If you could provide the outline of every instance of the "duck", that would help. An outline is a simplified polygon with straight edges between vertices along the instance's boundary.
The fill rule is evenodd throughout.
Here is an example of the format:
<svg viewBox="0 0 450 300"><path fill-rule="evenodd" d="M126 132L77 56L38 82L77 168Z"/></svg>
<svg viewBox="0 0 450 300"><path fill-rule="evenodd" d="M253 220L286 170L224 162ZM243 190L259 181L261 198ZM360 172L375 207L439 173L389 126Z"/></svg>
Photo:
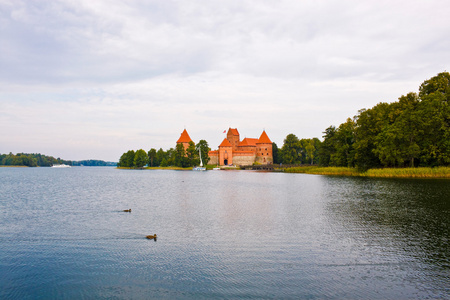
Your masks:
<svg viewBox="0 0 450 300"><path fill-rule="evenodd" d="M128 210L123 210L123 212L131 212L131 209L126 209Z"/></svg>
<svg viewBox="0 0 450 300"><path fill-rule="evenodd" d="M155 239L156 241L157 235L155 234L153 235L147 235L146 238L149 239Z"/></svg>

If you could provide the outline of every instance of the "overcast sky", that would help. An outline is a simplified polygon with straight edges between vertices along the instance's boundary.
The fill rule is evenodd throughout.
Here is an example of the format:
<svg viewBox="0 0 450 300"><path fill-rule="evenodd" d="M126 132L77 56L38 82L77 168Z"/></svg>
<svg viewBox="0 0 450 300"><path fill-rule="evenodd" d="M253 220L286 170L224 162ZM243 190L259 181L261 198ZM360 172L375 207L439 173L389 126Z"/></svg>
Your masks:
<svg viewBox="0 0 450 300"><path fill-rule="evenodd" d="M416 92L422 82L443 71L450 71L450 0L368 1L252 1L238 0L216 1L138 1L64 0L58 1L0 0L0 153L40 153L71 160L94 159L117 161L123 152L131 149L172 148L185 127L195 143L204 138L214 150L225 137L222 132L230 127L238 129L242 137L258 138L264 129L270 138L281 147L287 134L293 133L300 138L322 137L322 132L331 125L338 126L363 108L369 108L380 102L392 102L408 92Z"/></svg>

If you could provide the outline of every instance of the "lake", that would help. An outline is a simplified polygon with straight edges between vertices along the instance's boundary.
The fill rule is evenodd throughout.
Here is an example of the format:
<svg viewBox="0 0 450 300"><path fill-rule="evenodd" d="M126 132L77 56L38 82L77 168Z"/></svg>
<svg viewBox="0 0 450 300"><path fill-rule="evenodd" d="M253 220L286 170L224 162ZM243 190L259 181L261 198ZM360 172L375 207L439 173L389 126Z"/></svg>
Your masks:
<svg viewBox="0 0 450 300"><path fill-rule="evenodd" d="M105 167L74 167L65 169L43 168L0 168L0 299L235 299L240 298L273 299L371 299L450 298L450 180L443 180L354 178L247 171L211 171L121 170ZM157 241L146 239L146 235L157 233ZM131 208L131 213L122 212Z"/></svg>

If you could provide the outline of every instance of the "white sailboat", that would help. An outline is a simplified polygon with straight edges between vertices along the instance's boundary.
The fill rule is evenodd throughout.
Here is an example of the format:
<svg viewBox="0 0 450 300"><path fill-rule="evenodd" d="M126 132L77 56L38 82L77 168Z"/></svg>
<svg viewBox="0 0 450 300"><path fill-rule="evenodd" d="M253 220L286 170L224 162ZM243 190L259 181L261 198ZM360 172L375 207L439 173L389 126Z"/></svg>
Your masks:
<svg viewBox="0 0 450 300"><path fill-rule="evenodd" d="M199 150L200 164L200 165L196 167L193 167L193 170L196 171L206 171L206 168L204 167L203 166L201 154L200 148Z"/></svg>

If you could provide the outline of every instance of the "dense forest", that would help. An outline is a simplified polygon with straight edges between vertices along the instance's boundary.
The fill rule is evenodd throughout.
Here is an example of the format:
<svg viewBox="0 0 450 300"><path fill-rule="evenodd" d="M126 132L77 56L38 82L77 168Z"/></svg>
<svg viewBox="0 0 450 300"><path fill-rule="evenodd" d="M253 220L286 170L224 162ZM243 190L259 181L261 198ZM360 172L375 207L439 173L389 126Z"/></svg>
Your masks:
<svg viewBox="0 0 450 300"><path fill-rule="evenodd" d="M65 164L75 166L116 166L117 164L113 162L107 162L100 160L91 160L75 161L65 160L58 158L53 157L40 154L34 154L20 153L14 154L10 153L8 154L0 154L0 166L13 166L44 167L49 167L55 164Z"/></svg>
<svg viewBox="0 0 450 300"><path fill-rule="evenodd" d="M419 88L419 93L410 92L406 95L402 95L397 101L390 103L382 102L369 109L361 109L356 116L349 118L337 127L331 126L325 129L322 142L318 138L300 139L294 134L287 135L281 148L273 142L273 154L274 164L303 165L310 165L355 167L362 171L372 168L389 167L446 166L450 165L450 76L449 72L443 72L430 79L423 82ZM198 165L199 161L198 152L201 148L203 162L206 164L209 160L208 153L210 149L206 141L202 140L196 145L192 142L186 152L181 144L167 150L151 148L147 153L141 149L137 151L130 150L121 156L118 165L122 167L165 166L189 167Z"/></svg>

